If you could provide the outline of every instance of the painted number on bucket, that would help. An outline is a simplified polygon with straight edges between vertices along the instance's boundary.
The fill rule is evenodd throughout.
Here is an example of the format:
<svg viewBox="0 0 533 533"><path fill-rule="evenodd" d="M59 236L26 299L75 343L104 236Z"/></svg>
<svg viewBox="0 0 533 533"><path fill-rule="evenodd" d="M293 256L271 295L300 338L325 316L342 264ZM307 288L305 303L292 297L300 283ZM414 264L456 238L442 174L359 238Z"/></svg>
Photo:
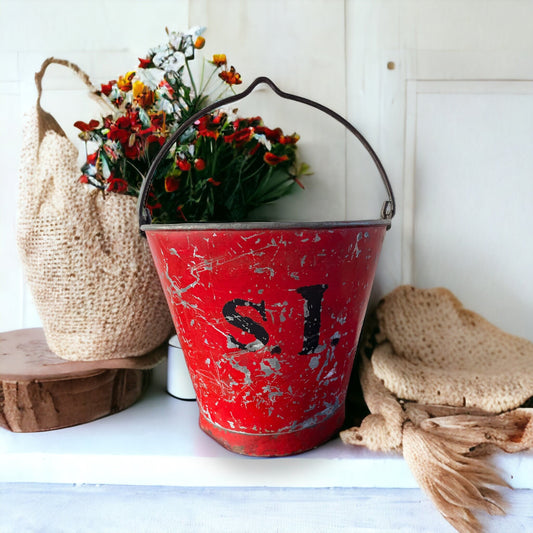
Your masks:
<svg viewBox="0 0 533 533"><path fill-rule="evenodd" d="M246 344L241 343L232 335L228 333L228 340L233 346L250 351L255 351L267 345L269 338L269 334L262 325L251 318L240 314L236 308L241 307L250 307L258 312L263 322L267 321L265 302L256 303L241 299L233 299L224 305L222 311L224 317L228 323L255 337L257 341ZM304 322L303 345L299 355L306 355L314 353L319 344L322 303L324 292L328 287L327 283L309 286L301 287L296 290L304 300Z"/></svg>

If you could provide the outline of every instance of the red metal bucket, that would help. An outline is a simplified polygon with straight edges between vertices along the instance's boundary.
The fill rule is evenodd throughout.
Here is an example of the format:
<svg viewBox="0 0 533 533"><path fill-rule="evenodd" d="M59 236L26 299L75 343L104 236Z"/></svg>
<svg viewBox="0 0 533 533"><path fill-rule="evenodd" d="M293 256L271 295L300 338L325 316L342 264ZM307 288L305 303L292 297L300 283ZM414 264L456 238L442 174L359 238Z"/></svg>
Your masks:
<svg viewBox="0 0 533 533"><path fill-rule="evenodd" d="M200 410L200 426L228 449L246 454L266 456L292 454L314 447L330 438L343 422L345 397L360 332L387 223L368 223L311 225L299 227L283 224L244 224L148 226L146 233L191 374Z"/></svg>
<svg viewBox="0 0 533 533"><path fill-rule="evenodd" d="M385 202L382 219L371 221L307 223L207 223L151 225L143 208L152 174L148 175L139 199L140 228L145 231L193 382L199 406L201 428L229 450L248 455L280 456L298 453L315 447L331 438L343 423L346 393L361 329L384 236L394 212L394 202L388 181L375 154L371 152L389 192L389 202ZM253 83L268 82L281 96L320 106L280 91L262 77ZM179 138L179 129L168 144Z"/></svg>

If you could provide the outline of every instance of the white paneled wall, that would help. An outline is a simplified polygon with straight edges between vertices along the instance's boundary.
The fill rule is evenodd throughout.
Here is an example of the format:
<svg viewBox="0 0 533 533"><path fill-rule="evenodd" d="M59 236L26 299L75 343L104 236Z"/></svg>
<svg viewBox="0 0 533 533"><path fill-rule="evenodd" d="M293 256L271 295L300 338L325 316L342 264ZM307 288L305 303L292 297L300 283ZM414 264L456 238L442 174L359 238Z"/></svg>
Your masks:
<svg viewBox="0 0 533 533"><path fill-rule="evenodd" d="M23 305L23 286L22 277L17 258L17 253L15 245L15 215L17 192L17 155L20 149L20 101L19 84L14 73L16 69L16 60L12 64L13 70L6 78L13 76L12 80L0 80L0 114L2 127L0 127L0 157L3 162L3 171L0 181L1 190L0 199L0 327L4 329L19 327L22 323Z"/></svg>
<svg viewBox="0 0 533 533"><path fill-rule="evenodd" d="M533 283L530 278L533 267L533 247L531 241L533 186L533 82L448 81L412 82L408 90L409 118L407 122L409 134L406 155L405 198L409 197L412 208L410 223L406 221L403 259L405 280L427 287L436 280L461 296L464 302L480 309L487 318L511 333L533 338Z"/></svg>
<svg viewBox="0 0 533 533"><path fill-rule="evenodd" d="M38 321L27 300L14 244L16 174L22 112L34 103L33 74L46 56L53 55L78 62L99 84L135 66L137 56L164 39L164 27L183 29L192 23L208 26L206 53L225 52L243 76L245 84L258 75L270 75L282 89L315 99L344 115L361 130L381 158L390 177L398 203L398 213L387 236L375 284L374 300L400 283L409 282L424 286L447 285L469 306L509 331L533 339L532 281L527 274L533 270L529 229L533 224L530 155L531 129L528 125L529 93L520 96L504 85L496 96L492 83L527 83L533 80L532 2L519 0L154 0L0 0L0 152L4 171L0 179L0 331L28 326ZM277 99L264 89L239 107L263 113L266 120L302 134L301 149L315 171L304 194L280 203L274 213L282 218L375 218L385 195L369 157L336 124L312 111ZM57 67L49 76L46 105L67 128L75 120L91 117L87 102L78 82ZM496 140L503 153L491 167L490 179L468 159L454 158L436 148L455 143L469 143L476 162L486 163L496 154L485 154ZM483 222L469 206L482 186ZM470 100L454 85L468 80L477 84ZM460 267L448 268L439 253L449 258L462 253ZM450 231L463 232L463 248L449 238ZM451 226L442 222L445 213L461 213ZM437 83L439 90L428 95L426 82ZM497 137L500 123L506 124L508 135ZM503 246L493 246L493 225ZM484 130L477 140L470 130ZM507 179L508 189L499 187Z"/></svg>
<svg viewBox="0 0 533 533"><path fill-rule="evenodd" d="M508 331L533 340L533 281L527 272L533 272L533 259L530 233L533 222L530 156L532 142L529 109L531 102L526 94L518 97L515 82L528 83L533 79L533 36L528 23L533 15L533 3L519 0L380 0L375 2L347 1L347 111L349 119L357 123L372 141L388 172L398 201L398 214L385 242L375 284L375 297L402 283L412 283L418 286L447 286L469 307ZM348 214L352 216L351 207L361 195L359 181L348 180ZM440 98L435 94L425 102L415 96L429 89L425 82L435 83L446 98ZM457 149L460 142L464 144L463 159L444 153L445 147ZM465 84L475 81L472 97L476 104L461 96ZM361 168L363 163L357 157L351 165L349 153L348 168ZM460 237L456 242L450 238L450 230ZM453 113L448 114L446 104L451 102ZM496 143L499 150L497 154L490 149ZM477 206L472 201L478 189ZM461 213L461 217L450 217L450 213ZM479 106L485 106L485 114L479 112ZM495 81L500 84L495 95Z"/></svg>
<svg viewBox="0 0 533 533"><path fill-rule="evenodd" d="M191 24L207 24L210 38L227 52L230 63L234 63L243 76L245 84L260 76L268 76L284 91L307 97L331 108L342 115L346 114L345 23L345 0L256 0L252 2L241 0L227 0L223 2L208 0L191 1ZM345 128L326 115L307 106L284 100L266 90L255 93L237 105L243 113L260 114L267 124L279 125L290 133L295 130L301 135L300 150L302 159L312 164L313 175L305 179L307 191L283 199L267 212L276 219L332 220L345 218ZM373 214L379 214L379 207Z"/></svg>

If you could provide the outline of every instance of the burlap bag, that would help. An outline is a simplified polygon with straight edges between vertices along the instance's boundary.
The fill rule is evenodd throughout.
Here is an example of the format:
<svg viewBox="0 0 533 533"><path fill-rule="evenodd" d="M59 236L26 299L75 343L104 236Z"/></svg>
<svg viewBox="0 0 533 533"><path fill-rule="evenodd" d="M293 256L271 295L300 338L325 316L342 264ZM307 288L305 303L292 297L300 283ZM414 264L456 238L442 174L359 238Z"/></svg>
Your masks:
<svg viewBox="0 0 533 533"><path fill-rule="evenodd" d="M451 292L441 288L421 290L410 286L401 286L385 297L377 308L375 316L376 329L366 335L366 350L372 357L360 356L360 380L365 400L371 414L365 417L360 426L341 432L341 438L346 444L363 445L373 450L401 452L421 487L426 491L444 517L461 533L478 532L483 529L474 513L480 511L504 515L504 501L496 487L507 485L487 457L496 449L511 453L533 448L533 409L524 406L533 396L533 343L503 332L479 315L464 308Z"/></svg>
<svg viewBox="0 0 533 533"><path fill-rule="evenodd" d="M40 72L35 75L38 92L37 105L27 118L23 136L17 229L17 242L26 278L42 323L49 348L60 357L72 360L95 360L139 356L147 353L163 343L172 332L171 318L146 241L139 233L135 206L137 201L133 197L89 189L79 182L80 170L77 161L77 150L52 116L41 108L42 78L48 66L53 63L64 65L76 72L89 88L92 96L98 98L98 93L85 74L75 65L67 61L50 58L44 62Z"/></svg>

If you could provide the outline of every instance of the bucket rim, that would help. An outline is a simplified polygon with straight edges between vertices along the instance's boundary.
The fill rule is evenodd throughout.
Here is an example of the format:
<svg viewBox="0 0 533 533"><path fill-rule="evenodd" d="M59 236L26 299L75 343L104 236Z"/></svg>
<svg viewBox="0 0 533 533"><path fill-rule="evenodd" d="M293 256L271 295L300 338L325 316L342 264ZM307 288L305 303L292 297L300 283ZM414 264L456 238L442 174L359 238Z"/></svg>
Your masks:
<svg viewBox="0 0 533 533"><path fill-rule="evenodd" d="M140 228L143 232L152 231L199 231L204 230L233 231L256 230L298 230L328 230L344 228L383 226L389 229L392 221L385 219L376 219L374 220L346 221L265 221L227 222L188 222L169 224L143 224Z"/></svg>

